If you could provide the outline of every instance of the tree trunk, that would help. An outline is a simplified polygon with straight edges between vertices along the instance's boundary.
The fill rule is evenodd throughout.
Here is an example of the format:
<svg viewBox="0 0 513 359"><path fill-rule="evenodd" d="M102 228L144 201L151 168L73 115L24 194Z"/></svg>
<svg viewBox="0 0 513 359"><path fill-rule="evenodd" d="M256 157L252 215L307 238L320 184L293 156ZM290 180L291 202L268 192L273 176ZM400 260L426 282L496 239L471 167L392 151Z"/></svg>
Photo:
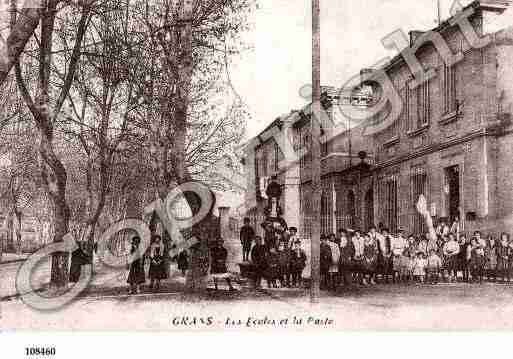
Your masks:
<svg viewBox="0 0 513 359"><path fill-rule="evenodd" d="M14 242L13 235L14 229L13 220L10 214L7 220L7 239L6 248L10 250L12 247L14 250Z"/></svg>
<svg viewBox="0 0 513 359"><path fill-rule="evenodd" d="M67 173L61 161L57 158L51 145L51 133L42 130L41 137L40 150L42 173L42 178L51 199L53 207L54 231L53 243L62 242L64 237L69 231L70 210L66 201L66 193ZM68 252L57 252L52 255L51 280L51 286L58 288L66 287L68 278Z"/></svg>
<svg viewBox="0 0 513 359"><path fill-rule="evenodd" d="M16 252L19 254L23 253L22 252L22 214L20 211L16 210L14 212L16 219L17 223L16 230Z"/></svg>
<svg viewBox="0 0 513 359"><path fill-rule="evenodd" d="M20 56L28 41L32 36L39 23L41 16L41 9L37 8L24 8L20 10L19 19L10 33L5 44L0 49L0 86L6 79L8 74Z"/></svg>

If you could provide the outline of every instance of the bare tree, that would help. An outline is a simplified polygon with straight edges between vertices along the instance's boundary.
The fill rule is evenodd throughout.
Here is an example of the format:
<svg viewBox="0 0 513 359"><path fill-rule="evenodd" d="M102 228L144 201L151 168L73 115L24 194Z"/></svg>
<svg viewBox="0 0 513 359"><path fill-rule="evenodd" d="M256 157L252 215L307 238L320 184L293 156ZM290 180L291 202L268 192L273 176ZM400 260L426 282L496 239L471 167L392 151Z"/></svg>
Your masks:
<svg viewBox="0 0 513 359"><path fill-rule="evenodd" d="M1 190L1 199L6 203L10 213L14 216L16 223L14 227L16 234L16 249L21 252L22 238L22 227L24 212L33 204L33 200L37 193L37 183L34 179L33 174L38 165L35 160L35 151L29 140L20 136L15 139L9 155L9 165L3 168Z"/></svg>
<svg viewBox="0 0 513 359"><path fill-rule="evenodd" d="M90 13L93 5L89 2L70 3L60 6L60 0L48 0L42 3L40 27L40 37L35 45L38 64L36 88L33 94L28 87L22 72L22 68L18 60L15 65L15 70L18 87L26 105L30 111L33 121L39 131L39 148L40 168L42 183L48 193L53 205L54 242L60 242L68 232L69 228L70 211L66 198L67 174L66 169L55 150L55 128L57 120L74 79L76 69L81 53L81 46L90 18ZM70 55L59 57L56 61L65 72L64 77L58 89L52 86L52 65L54 60L53 41L57 25L61 30L73 31L75 35L75 41ZM64 253L54 253L52 257L51 282L52 287L59 288L67 286L68 254ZM11 28L15 29L17 16L15 1L11 1ZM65 13L62 18L58 17L59 12ZM65 16L69 12L74 16ZM78 18L78 22L73 19Z"/></svg>
<svg viewBox="0 0 513 359"><path fill-rule="evenodd" d="M134 56L134 43L137 39L130 24L128 3L108 0L101 4L103 11L93 15L88 31L85 37L88 45L84 47L84 54L75 78L75 82L68 97L72 111L72 115L68 124L67 132L77 139L86 158L85 174L86 204L86 215L83 233L91 251L94 243L97 224L107 204L108 198L114 186L112 179L118 163L123 160L123 150L127 143L135 136L131 123L140 105L139 101L142 96L137 90L143 64L131 60Z"/></svg>
<svg viewBox="0 0 513 359"><path fill-rule="evenodd" d="M38 26L40 21L42 12L40 8L22 8L20 12L19 20L14 22L11 26L11 29L6 41L1 44L0 49L0 85L4 83L6 80L10 71L18 60L24 49L27 43L30 39Z"/></svg>
<svg viewBox="0 0 513 359"><path fill-rule="evenodd" d="M219 152L219 148L234 140L238 136L218 136L219 141L212 140L222 133L221 128L226 129L224 122L195 124L191 112L192 93L197 95L201 92L204 75L216 69L216 58L218 53L222 54L221 61L226 57L226 36L239 33L244 22L244 14L250 6L251 2L242 0L183 0L173 1L169 0L153 5L146 3L140 6L140 17L148 35L148 42L156 49L159 56L154 66L160 70L158 79L151 77L151 99L158 109L158 114L149 117L151 130L149 138L153 162L153 174L155 190L163 200L173 185L180 184L193 180L193 174L198 175L202 173L201 166L209 161L209 156ZM194 227L192 231L198 233L211 231L210 219L206 218ZM196 197L189 193L184 194L193 212L199 208ZM204 233L198 237L203 241L213 233ZM198 128L202 129L203 136L197 136ZM228 138L228 142L223 142L222 137ZM188 141L188 135L193 139ZM159 86L155 87L155 81Z"/></svg>

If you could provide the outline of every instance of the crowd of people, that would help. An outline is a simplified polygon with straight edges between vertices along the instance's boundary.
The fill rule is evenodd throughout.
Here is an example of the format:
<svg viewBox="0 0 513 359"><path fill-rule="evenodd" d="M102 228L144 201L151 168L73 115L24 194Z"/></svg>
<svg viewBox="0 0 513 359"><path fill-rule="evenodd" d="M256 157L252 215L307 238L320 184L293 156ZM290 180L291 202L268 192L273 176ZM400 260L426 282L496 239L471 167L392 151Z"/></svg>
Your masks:
<svg viewBox="0 0 513 359"><path fill-rule="evenodd" d="M139 294L149 279L149 285L148 289L151 291L159 291L162 280L169 278L169 263L164 256L165 250L160 236L156 235L151 238L151 243L146 253L130 263L128 267L128 275L127 282L130 288L128 293L133 294ZM227 263L228 252L223 245L224 241L218 238L207 252L207 257L204 264L206 267L205 274L209 273L214 283L215 289L218 290L218 281L223 278L227 283L230 291L235 290L232 284L230 272L228 272ZM190 251L194 250L194 246L183 250L172 260L176 260L178 270L185 276L191 265ZM141 240L136 236L131 239L131 244L130 255L134 254L138 250Z"/></svg>
<svg viewBox="0 0 513 359"><path fill-rule="evenodd" d="M251 227L249 218L245 218L240 233L241 244L243 249L243 261L250 261L254 266L254 271L255 287L260 289L262 280L265 279L269 288L284 287L298 287L302 285L302 273L306 265L307 258L297 234L297 228L293 227L287 228L281 224L266 221L262 224L265 234L264 238L256 235L254 229Z"/></svg>
<svg viewBox="0 0 513 359"><path fill-rule="evenodd" d="M150 280L149 290L159 290L160 288L161 280L166 279L168 276L164 254L164 246L160 236L157 235L152 237L151 244L146 253L133 261L132 261L128 267L129 271L127 281L130 287L129 292L131 294L138 294L141 290L142 285L146 283L146 277ZM134 236L131 241L130 255L133 255L138 249L141 241L139 236ZM146 272L145 263L149 263L148 272L148 276L146 276Z"/></svg>
<svg viewBox="0 0 513 359"><path fill-rule="evenodd" d="M442 221L437 226L424 235L407 234L400 227L394 234L382 225L374 226L367 231L356 229L342 229L336 234L321 235L320 256L321 288L333 290L342 285L372 285L378 283L433 283L461 281L481 283L485 280L492 281L509 282L513 276L513 243L508 233L501 233L497 236L491 233L485 235L480 230L469 234L463 233L457 220L450 226ZM302 272L306 265L306 257L295 227L283 228L279 225L265 222L262 225L265 234L264 240L255 234L247 217L241 231L241 242L243 249L243 260L252 262L255 268L256 286L259 287L262 277L267 280L268 287L288 287L300 284ZM252 247L253 238L256 244Z"/></svg>

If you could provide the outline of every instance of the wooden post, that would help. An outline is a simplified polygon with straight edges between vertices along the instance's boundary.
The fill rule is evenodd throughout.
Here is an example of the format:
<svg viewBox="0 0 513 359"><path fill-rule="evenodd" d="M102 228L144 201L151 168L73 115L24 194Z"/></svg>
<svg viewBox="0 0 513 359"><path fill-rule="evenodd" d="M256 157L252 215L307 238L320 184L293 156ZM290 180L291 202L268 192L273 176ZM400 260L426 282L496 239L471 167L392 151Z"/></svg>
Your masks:
<svg viewBox="0 0 513 359"><path fill-rule="evenodd" d="M312 99L311 138L312 199L313 211L311 245L311 286L310 297L312 303L318 303L320 294L320 237L321 205L321 176L320 143L320 128L321 110L320 98L321 94L320 77L320 7L319 0L312 0L312 86L313 90Z"/></svg>

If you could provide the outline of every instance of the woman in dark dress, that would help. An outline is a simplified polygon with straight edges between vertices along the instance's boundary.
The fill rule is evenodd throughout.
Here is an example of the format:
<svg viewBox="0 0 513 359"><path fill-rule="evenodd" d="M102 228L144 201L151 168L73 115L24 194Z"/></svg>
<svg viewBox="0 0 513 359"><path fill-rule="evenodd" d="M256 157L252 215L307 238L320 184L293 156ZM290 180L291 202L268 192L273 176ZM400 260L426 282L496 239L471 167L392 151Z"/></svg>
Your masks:
<svg viewBox="0 0 513 359"><path fill-rule="evenodd" d="M365 269L364 273L368 278L368 284L376 284L375 279L377 266L378 252L378 246L375 240L368 235L365 235L364 253L365 263ZM364 284L366 283L364 278Z"/></svg>
<svg viewBox="0 0 513 359"><path fill-rule="evenodd" d="M229 287L230 292L234 290L231 281L226 264L228 253L226 249L223 245L223 241L224 240L220 239L216 242L216 246L210 250L211 263L210 272L213 278L216 291L218 288L217 279L225 279Z"/></svg>
<svg viewBox="0 0 513 359"><path fill-rule="evenodd" d="M510 277L508 268L509 266L510 249L508 243L509 239L507 233L502 233L501 236L500 241L497 247L497 277L501 276L501 281L507 280L509 283L509 277Z"/></svg>
<svg viewBox="0 0 513 359"><path fill-rule="evenodd" d="M495 239L493 235L488 235L487 242L485 249L485 270L486 276L496 282L497 274L497 244Z"/></svg>
<svg viewBox="0 0 513 359"><path fill-rule="evenodd" d="M69 278L69 282L74 283L78 282L81 274L81 270L82 266L89 263L89 258L84 249L84 242L77 242L78 248L72 252L71 257L71 261Z"/></svg>
<svg viewBox="0 0 513 359"><path fill-rule="evenodd" d="M144 260L142 256L132 262L129 266L129 273L128 277L127 282L130 286L130 294L136 294L140 292L140 285L145 284ZM140 238L136 236L132 238L132 243L130 253L132 255L138 250L140 242Z"/></svg>
<svg viewBox="0 0 513 359"><path fill-rule="evenodd" d="M471 256L470 263L470 267L473 281L477 281L482 284L484 269L485 262L484 253L484 249L480 247L480 246L476 238L472 238L470 245Z"/></svg>
<svg viewBox="0 0 513 359"><path fill-rule="evenodd" d="M178 268L182 273L183 276L187 275L186 274L186 270L188 269L189 263L189 256L187 250L183 249L179 254L177 260Z"/></svg>
<svg viewBox="0 0 513 359"><path fill-rule="evenodd" d="M459 241L460 249L458 256L458 268L462 271L462 275L463 281L468 282L470 273L471 263L470 264L471 258L471 250L468 249L469 245L471 247L470 239L466 238L466 236L462 234ZM469 255L470 252L470 257Z"/></svg>
<svg viewBox="0 0 513 359"><path fill-rule="evenodd" d="M150 285L150 289L154 288L158 290L160 287L160 281L166 278L166 275L164 265L164 259L160 252L160 247L156 247L152 258L151 259L149 271Z"/></svg>

